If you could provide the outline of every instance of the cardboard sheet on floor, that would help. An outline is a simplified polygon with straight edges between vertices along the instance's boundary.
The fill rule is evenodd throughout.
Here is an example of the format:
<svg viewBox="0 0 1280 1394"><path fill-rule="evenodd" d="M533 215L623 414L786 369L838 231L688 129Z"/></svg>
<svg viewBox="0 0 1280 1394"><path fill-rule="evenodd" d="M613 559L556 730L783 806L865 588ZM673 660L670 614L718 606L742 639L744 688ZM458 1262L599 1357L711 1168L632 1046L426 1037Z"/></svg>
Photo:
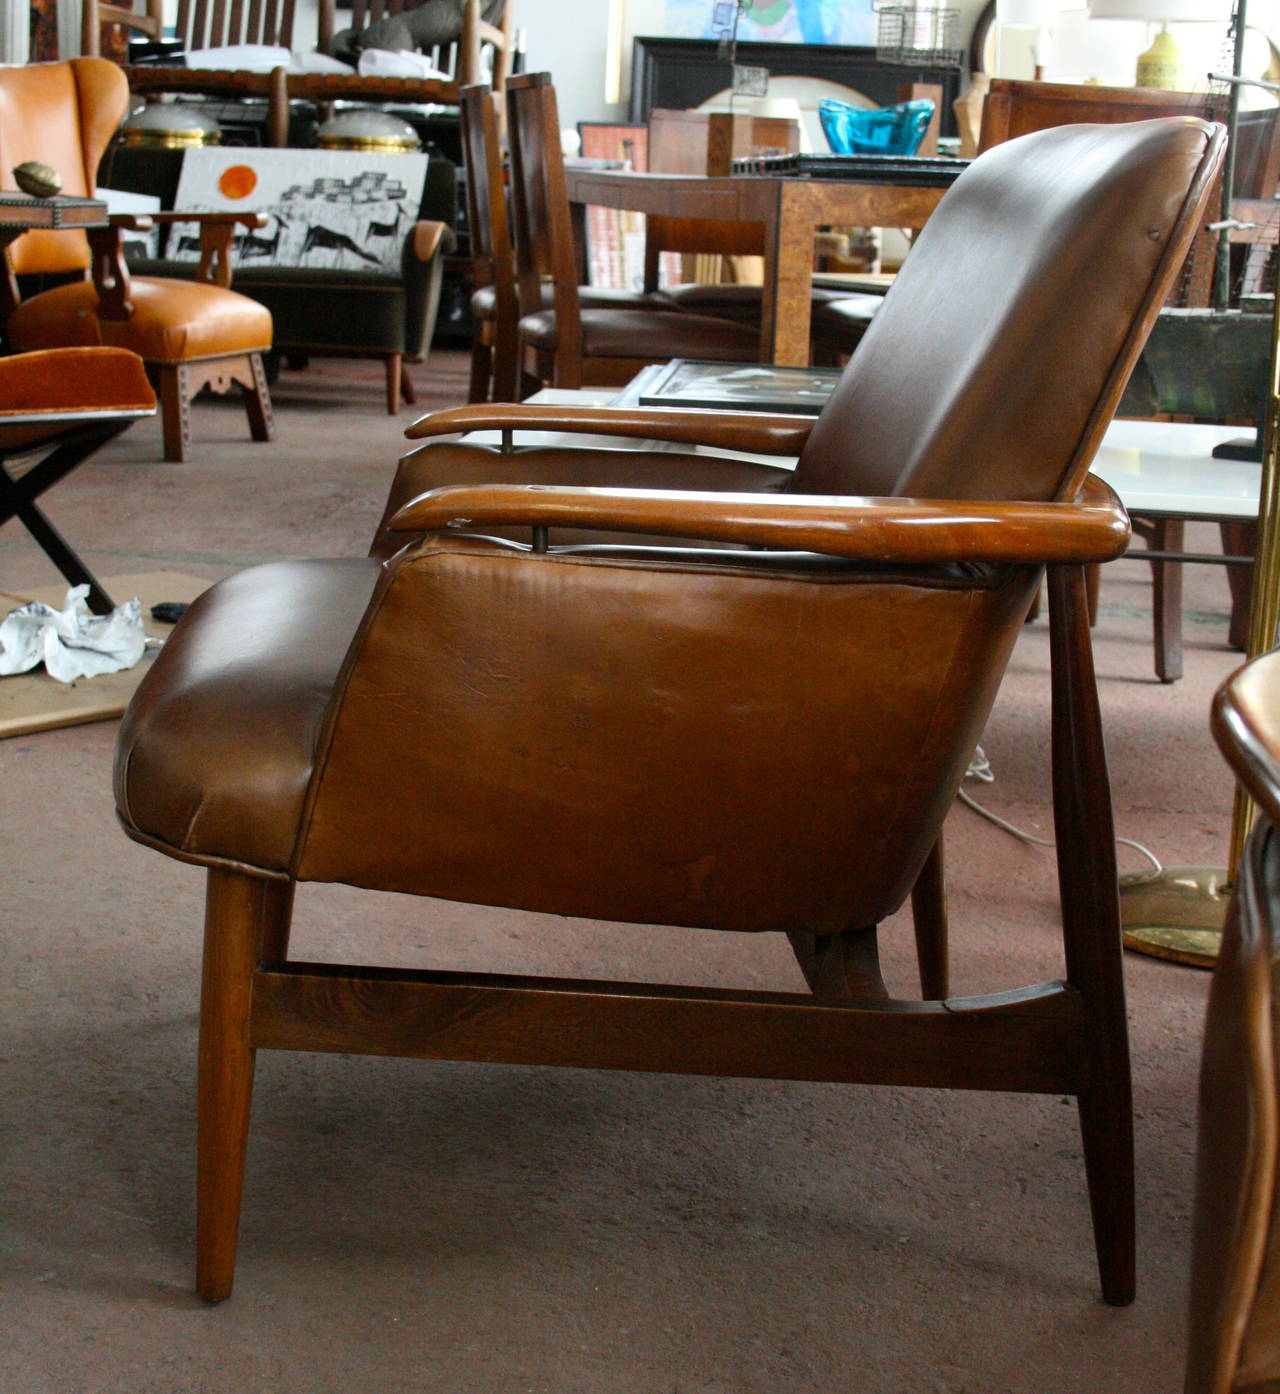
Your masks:
<svg viewBox="0 0 1280 1394"><path fill-rule="evenodd" d="M149 666L153 651L149 651L133 669L79 680L69 685L57 682L40 668L28 673L0 678L0 738L83 723L120 717ZM159 571L101 578L104 588L118 605L137 595L141 601L146 634L164 639L174 626L152 620L150 606L162 601L190 602L211 584L209 580L172 572ZM37 599L61 610L68 587L67 582L19 591L0 591L0 615Z"/></svg>

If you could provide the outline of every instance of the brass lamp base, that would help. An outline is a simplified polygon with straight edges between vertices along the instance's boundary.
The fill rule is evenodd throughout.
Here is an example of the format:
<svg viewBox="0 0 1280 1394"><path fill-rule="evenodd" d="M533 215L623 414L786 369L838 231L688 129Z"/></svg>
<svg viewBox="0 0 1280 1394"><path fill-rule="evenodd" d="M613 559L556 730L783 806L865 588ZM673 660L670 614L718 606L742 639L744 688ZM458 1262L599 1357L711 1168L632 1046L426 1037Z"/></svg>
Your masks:
<svg viewBox="0 0 1280 1394"><path fill-rule="evenodd" d="M1125 948L1192 966L1212 968L1217 958L1226 912L1233 892L1224 867L1171 867L1120 878L1120 905Z"/></svg>

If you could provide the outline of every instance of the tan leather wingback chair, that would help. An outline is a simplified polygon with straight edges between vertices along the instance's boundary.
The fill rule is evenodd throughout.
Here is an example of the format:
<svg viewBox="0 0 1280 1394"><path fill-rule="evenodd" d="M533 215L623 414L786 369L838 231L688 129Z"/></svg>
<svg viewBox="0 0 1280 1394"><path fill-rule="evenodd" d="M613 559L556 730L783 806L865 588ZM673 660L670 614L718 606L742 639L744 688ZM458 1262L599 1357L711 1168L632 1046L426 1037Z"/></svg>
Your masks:
<svg viewBox="0 0 1280 1394"><path fill-rule="evenodd" d="M1196 1193L1186 1394L1261 1394L1280 1387L1280 1252L1276 1224L1280 1193L1280 849L1280 652L1271 652L1244 665L1217 692L1211 717L1214 736L1247 793L1256 801L1259 817L1240 864L1210 994L1201 1069Z"/></svg>
<svg viewBox="0 0 1280 1394"><path fill-rule="evenodd" d="M189 402L208 384L237 385L244 395L253 439L269 440L272 432L271 406L260 355L272 345L271 315L264 307L219 285L154 278L128 278L121 261L94 280L87 278L92 261L89 241L81 230L27 232L7 249L8 263L15 275L73 276L71 281L31 296L9 310L3 331L8 349L27 350L106 345L130 349L143 359L158 389L164 426L165 459L185 460L189 446ZM61 175L64 195L93 196L100 160L126 108L129 90L119 67L98 57L0 69L0 188L14 190L12 167L34 158L52 166Z"/></svg>
<svg viewBox="0 0 1280 1394"><path fill-rule="evenodd" d="M408 459L397 496L425 481L454 484L395 506L371 558L256 567L212 588L190 611L148 673L120 729L116 807L131 837L209 870L200 1055L198 1290L214 1301L231 1292L255 1049L270 1047L1070 1094L1078 1099L1104 1297L1124 1304L1134 1290L1131 1104L1109 791L1089 645L1082 566L1121 554L1129 533L1123 510L1086 470L1222 160L1222 129L1193 120L1047 132L991 152L951 188L818 420L498 405L464 407L418 423L421 438L486 424L650 437L800 458L796 470L655 451L496 449L438 440ZM1063 979L981 998L949 997L940 832L1046 563L1053 629L1054 779L1065 954ZM788 935L812 994L319 965L289 957L293 888L310 880L617 921ZM877 965L876 928L913 890L924 1001L891 998ZM556 546L552 531L649 535L652 545ZM721 544L697 550L654 542L657 534ZM484 535L517 527L523 544Z"/></svg>

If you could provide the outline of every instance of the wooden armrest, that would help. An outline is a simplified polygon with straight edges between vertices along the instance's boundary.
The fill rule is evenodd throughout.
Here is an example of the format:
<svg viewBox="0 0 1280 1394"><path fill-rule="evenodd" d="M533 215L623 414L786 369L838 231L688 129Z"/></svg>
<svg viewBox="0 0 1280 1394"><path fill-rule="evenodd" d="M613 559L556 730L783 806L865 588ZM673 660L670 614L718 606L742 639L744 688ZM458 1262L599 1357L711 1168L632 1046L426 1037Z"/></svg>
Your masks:
<svg viewBox="0 0 1280 1394"><path fill-rule="evenodd" d="M1129 518L1111 489L1091 476L1078 502L954 501L885 498L573 488L556 486L474 485L439 488L408 502L389 524L394 531L432 531L451 526L473 529L497 525L601 529L690 537L822 554L873 563L910 564L981 562L1001 564L1086 563L1109 561L1123 554L1130 536Z"/></svg>
<svg viewBox="0 0 1280 1394"><path fill-rule="evenodd" d="M413 440L463 432L495 429L579 433L668 441L744 452L794 456L799 455L813 425L812 419L751 413L725 414L704 411L637 408L547 406L497 403L472 405L436 412L410 425L404 435Z"/></svg>
<svg viewBox="0 0 1280 1394"><path fill-rule="evenodd" d="M424 220L420 220L414 224L410 234L410 244L413 255L419 261L425 263L430 261L438 252L442 251L447 254L456 249L456 238L451 228L443 222Z"/></svg>

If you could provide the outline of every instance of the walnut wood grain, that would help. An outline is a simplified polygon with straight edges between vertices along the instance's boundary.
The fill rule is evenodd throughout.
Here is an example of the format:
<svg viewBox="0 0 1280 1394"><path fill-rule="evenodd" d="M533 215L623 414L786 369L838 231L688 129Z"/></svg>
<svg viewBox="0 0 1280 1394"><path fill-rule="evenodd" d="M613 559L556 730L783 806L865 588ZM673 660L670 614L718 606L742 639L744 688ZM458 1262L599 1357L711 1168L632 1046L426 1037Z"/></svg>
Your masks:
<svg viewBox="0 0 1280 1394"><path fill-rule="evenodd" d="M499 403L491 405L475 404L434 413L412 424L404 433L411 440L482 430L525 430L592 434L705 445L710 448L791 456L799 455L812 428L812 421L794 416L678 410L549 406Z"/></svg>
<svg viewBox="0 0 1280 1394"><path fill-rule="evenodd" d="M801 366L809 361L810 293L814 229L820 225L921 227L941 200L945 189L826 180L748 176L723 177L621 173L567 169L566 189L571 203L626 209L667 217L757 224L763 228L766 267L760 360Z"/></svg>
<svg viewBox="0 0 1280 1394"><path fill-rule="evenodd" d="M978 561L1001 563L1089 562L1110 560L1124 554L1130 531L1125 510L1112 498L1080 503L958 502L927 500L720 493L711 494L669 490L581 489L546 486L486 485L440 488L409 502L390 522L394 531L432 531L455 523L471 528L502 524L601 529L691 537L814 552L872 562L912 564Z"/></svg>
<svg viewBox="0 0 1280 1394"><path fill-rule="evenodd" d="M1007 993L938 1003L875 1001L849 1005L798 994L751 992L601 981L386 969L294 962L255 973L250 1038L253 1047L768 1078L1046 1092L1074 1092L1081 1080L1076 1046L1082 1012L1077 994L1059 983L1044 983Z"/></svg>

